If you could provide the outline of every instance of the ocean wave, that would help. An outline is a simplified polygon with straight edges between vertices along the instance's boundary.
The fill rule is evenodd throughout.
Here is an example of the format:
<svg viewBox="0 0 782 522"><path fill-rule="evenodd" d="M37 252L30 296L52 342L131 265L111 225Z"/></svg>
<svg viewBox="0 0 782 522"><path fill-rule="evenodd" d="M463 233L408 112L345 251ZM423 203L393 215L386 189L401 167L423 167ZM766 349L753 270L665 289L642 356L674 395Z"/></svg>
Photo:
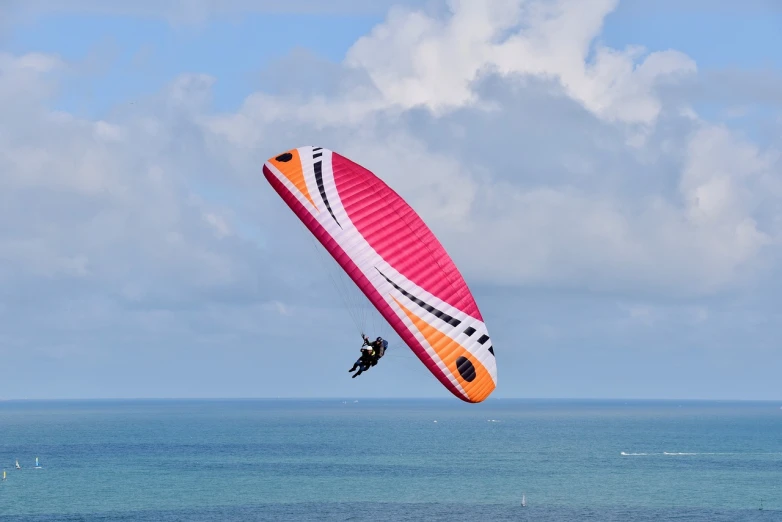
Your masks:
<svg viewBox="0 0 782 522"><path fill-rule="evenodd" d="M715 455L720 455L724 456L728 455L749 457L750 456L763 456L782 455L782 452L670 452L666 451L660 452L629 452L621 451L620 456L692 456Z"/></svg>
<svg viewBox="0 0 782 522"><path fill-rule="evenodd" d="M698 453L678 451L664 451L661 453L629 453L625 451L618 453L624 457L636 457L656 455L674 455L678 456L687 455L730 455L730 453Z"/></svg>

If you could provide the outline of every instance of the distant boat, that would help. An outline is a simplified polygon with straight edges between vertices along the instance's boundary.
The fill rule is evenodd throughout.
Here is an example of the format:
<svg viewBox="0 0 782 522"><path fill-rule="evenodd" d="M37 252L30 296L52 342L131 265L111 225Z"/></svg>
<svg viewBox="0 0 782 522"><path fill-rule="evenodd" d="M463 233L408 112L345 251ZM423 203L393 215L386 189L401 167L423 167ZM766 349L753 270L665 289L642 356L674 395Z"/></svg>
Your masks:
<svg viewBox="0 0 782 522"><path fill-rule="evenodd" d="M524 493L522 496L521 506L523 507L526 507L526 497Z"/></svg>
<svg viewBox="0 0 782 522"><path fill-rule="evenodd" d="M39 464L39 460L37 456L35 459L35 469L41 469L41 466Z"/></svg>
<svg viewBox="0 0 782 522"><path fill-rule="evenodd" d="M6 472L7 471L3 470L3 479L1 480L6 481L7 477L6 479Z"/></svg>
<svg viewBox="0 0 782 522"><path fill-rule="evenodd" d="M18 461L18 458L15 463L15 468L17 469L21 469L21 467Z"/></svg>

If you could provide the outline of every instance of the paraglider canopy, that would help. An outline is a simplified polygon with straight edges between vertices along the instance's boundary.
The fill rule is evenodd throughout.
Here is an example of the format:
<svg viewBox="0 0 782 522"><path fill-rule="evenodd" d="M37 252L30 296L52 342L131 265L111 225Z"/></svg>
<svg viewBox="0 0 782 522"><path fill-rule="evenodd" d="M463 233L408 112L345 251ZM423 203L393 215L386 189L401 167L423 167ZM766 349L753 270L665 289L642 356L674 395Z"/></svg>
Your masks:
<svg viewBox="0 0 782 522"><path fill-rule="evenodd" d="M405 343L439 381L458 398L472 403L484 401L496 387L497 371L493 345L475 300L461 274L441 244L419 216L402 198L370 171L335 152L319 147L306 146L290 150L269 159L262 167L265 177L278 194Z"/></svg>

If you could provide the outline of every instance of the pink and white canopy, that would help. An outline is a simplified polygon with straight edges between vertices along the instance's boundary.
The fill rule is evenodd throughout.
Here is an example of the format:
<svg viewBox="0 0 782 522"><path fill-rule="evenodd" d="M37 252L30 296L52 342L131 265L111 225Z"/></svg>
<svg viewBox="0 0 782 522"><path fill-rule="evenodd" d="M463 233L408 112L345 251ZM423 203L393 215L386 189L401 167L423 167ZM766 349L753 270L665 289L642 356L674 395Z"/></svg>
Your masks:
<svg viewBox="0 0 782 522"><path fill-rule="evenodd" d="M288 151L268 160L263 167L264 176L285 202L360 289L402 339L440 382L457 397L468 402L481 402L491 394L497 384L497 369L492 343L477 305L463 278L439 241L412 208L397 194L370 171L335 152L319 147L306 146Z"/></svg>

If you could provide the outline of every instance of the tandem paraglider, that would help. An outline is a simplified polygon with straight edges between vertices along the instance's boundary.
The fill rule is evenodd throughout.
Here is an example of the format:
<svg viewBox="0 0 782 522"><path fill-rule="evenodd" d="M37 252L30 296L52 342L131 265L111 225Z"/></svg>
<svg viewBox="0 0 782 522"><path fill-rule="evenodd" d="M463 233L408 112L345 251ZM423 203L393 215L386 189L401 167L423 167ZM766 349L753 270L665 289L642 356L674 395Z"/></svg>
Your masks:
<svg viewBox="0 0 782 522"><path fill-rule="evenodd" d="M460 272L437 238L418 215L401 197L370 171L336 152L320 147L304 146L285 152L267 160L263 167L264 176L278 194L338 266L342 275L352 281L351 287L360 291L373 308L429 370L455 397L470 403L483 402L497 386L497 368L493 344L476 302ZM353 377L378 363L369 359L365 368L360 357L353 369L361 368ZM384 353L388 346L387 337L379 339Z"/></svg>
<svg viewBox="0 0 782 522"><path fill-rule="evenodd" d="M360 350L361 354L360 356L349 370L351 373L358 369L358 371L352 375L353 379L371 367L376 365L380 358L382 358L388 346L388 342L381 337L377 337L376 341L370 342L366 336L362 334L364 342Z"/></svg>

